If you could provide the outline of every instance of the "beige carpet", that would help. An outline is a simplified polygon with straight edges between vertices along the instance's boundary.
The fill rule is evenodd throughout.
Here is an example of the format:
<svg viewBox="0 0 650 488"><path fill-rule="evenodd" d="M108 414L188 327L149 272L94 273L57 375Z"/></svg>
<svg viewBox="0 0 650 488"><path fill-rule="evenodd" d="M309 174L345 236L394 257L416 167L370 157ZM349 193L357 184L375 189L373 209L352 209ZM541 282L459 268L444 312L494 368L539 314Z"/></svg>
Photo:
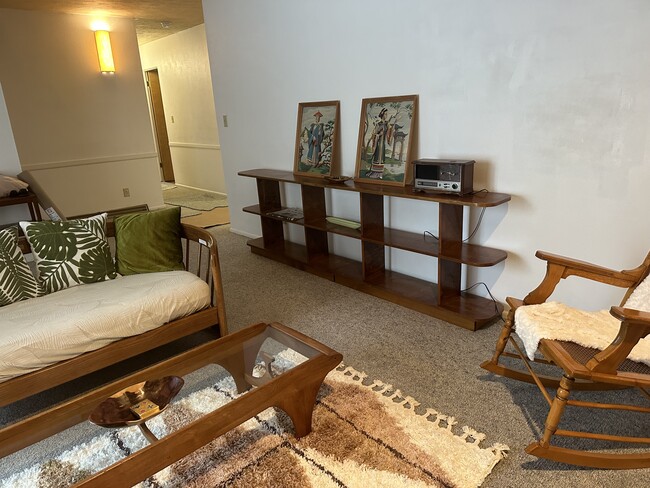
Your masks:
<svg viewBox="0 0 650 488"><path fill-rule="evenodd" d="M269 409L203 448L144 481L140 486L173 487L202 487L206 486L319 488L324 487L475 487L480 485L508 448L499 444L489 445L481 434L468 427L461 427L453 418L424 407L389 384L369 380L367 375L342 365L328 376L320 392L314 414L313 432L300 440L292 436L292 423L281 410ZM67 486L98 471L147 444L137 427L123 429L112 429L51 459L46 460L0 482L0 486L38 486L43 488ZM214 386L202 389L174 402L167 411L146 423L159 438L236 397L234 382L225 374ZM285 350L272 365L282 369L305 358Z"/></svg>
<svg viewBox="0 0 650 488"><path fill-rule="evenodd" d="M523 450L542 434L549 406L536 386L493 375L480 368L481 362L491 357L501 330L501 323L473 332L251 253L246 237L231 232L229 224L208 229L218 242L229 330L234 332L259 321L279 321L343 353L345 363L394 385L426 406L455 416L460 425L468 425L487 435L486 443L501 442L511 447L508 456L499 462L483 483L482 488L535 488L561 485L573 488L646 488L650 486L650 469L624 470L587 469L536 458ZM178 349L169 347L149 353L123 367L112 367L0 409L0 425L12 422L106 381L169 356ZM597 430L625 436L650 436L650 425L646 415L598 409L573 413L568 408L562 428L569 430ZM19 473L39 460L55 457L98 434L88 422L83 422L55 439L48 439L0 460L0 479ZM582 392L576 395L577 400L638 402L638 391L630 389L602 393ZM185 377L187 393L212 386L216 380L202 369ZM610 449L625 453L617 443L593 443L593 449ZM421 266L434 280L438 264L434 261ZM568 448L576 447L576 439L568 438L561 443ZM200 341L182 340L184 346L197 345Z"/></svg>

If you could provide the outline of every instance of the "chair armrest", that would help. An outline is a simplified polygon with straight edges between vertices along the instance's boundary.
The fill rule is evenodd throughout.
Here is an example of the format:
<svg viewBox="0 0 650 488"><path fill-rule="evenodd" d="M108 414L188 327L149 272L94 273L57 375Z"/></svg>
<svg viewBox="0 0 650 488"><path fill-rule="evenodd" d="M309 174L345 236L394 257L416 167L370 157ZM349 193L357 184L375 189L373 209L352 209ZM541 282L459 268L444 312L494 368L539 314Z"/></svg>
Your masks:
<svg viewBox="0 0 650 488"><path fill-rule="evenodd" d="M565 269L562 279L572 275L581 276L585 278L617 286L629 287L636 283L639 277L634 271L625 271L627 270L620 271L611 269L583 261L567 257L538 250L535 256L547 262L548 265L556 265Z"/></svg>
<svg viewBox="0 0 650 488"><path fill-rule="evenodd" d="M632 309L616 306L612 306L610 310L610 314L618 319L622 321L626 320L632 323L640 325L646 325L650 326L650 312L643 311Z"/></svg>
<svg viewBox="0 0 650 488"><path fill-rule="evenodd" d="M209 257L208 262L208 271L210 276L206 276L205 281L212 286L212 303L217 309L219 320L219 330L222 337L228 334L224 303L225 303L221 277L221 273L217 242L213 235L204 229L189 224L181 223L181 237L187 239L187 245L185 249L185 262L186 270L189 270L189 263L190 255L189 242L194 241L199 247L198 253L199 259L196 268L196 273L199 277L201 273L201 261L202 253L200 249L201 246L207 248Z"/></svg>
<svg viewBox="0 0 650 488"><path fill-rule="evenodd" d="M642 311L615 306L612 306L609 313L621 321L619 332L613 342L605 349L594 356L591 360L587 362L586 367L592 371L613 374L640 340L650 334L650 313Z"/></svg>
<svg viewBox="0 0 650 488"><path fill-rule="evenodd" d="M628 288L636 284L641 276L641 268L619 271L610 269L583 261L538 250L535 256L547 262L546 274L540 284L524 298L523 302L528 305L544 303L554 291L560 280L572 276L576 276L614 286Z"/></svg>

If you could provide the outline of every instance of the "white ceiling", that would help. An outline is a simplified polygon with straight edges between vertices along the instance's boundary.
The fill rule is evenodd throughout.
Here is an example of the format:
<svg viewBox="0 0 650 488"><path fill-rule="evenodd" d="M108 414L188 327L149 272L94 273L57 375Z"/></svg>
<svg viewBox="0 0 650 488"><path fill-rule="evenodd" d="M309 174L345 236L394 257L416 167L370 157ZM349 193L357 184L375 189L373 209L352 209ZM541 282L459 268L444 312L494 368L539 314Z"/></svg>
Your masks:
<svg viewBox="0 0 650 488"><path fill-rule="evenodd" d="M203 23L202 0L196 0L0 0L0 8L5 8L27 10L36 10L72 14L97 15L109 17L125 17L134 19L139 44L143 44L189 28ZM169 27L162 27L164 22Z"/></svg>

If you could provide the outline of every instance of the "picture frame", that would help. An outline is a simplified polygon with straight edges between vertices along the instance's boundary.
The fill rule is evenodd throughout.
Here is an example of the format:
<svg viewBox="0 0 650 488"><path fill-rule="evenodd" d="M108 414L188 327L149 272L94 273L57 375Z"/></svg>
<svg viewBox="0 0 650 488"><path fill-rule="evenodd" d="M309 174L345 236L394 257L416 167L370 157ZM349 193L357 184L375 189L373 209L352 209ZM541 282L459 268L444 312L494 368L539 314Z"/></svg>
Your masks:
<svg viewBox="0 0 650 488"><path fill-rule="evenodd" d="M354 182L398 186L405 186L411 182L414 140L417 140L417 120L418 98L417 94L401 96L363 99L361 109Z"/></svg>
<svg viewBox="0 0 650 488"><path fill-rule="evenodd" d="M338 150L338 143L340 130L339 124L340 101L301 102L298 106L297 124L293 173L297 175L326 178L335 175L338 170L339 155Z"/></svg>

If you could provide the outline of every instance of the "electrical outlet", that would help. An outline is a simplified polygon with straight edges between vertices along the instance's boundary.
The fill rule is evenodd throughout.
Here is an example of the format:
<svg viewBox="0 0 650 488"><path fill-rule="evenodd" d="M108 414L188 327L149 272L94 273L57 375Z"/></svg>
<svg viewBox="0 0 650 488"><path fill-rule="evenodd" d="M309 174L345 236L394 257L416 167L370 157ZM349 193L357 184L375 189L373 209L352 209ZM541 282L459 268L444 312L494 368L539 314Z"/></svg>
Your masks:
<svg viewBox="0 0 650 488"><path fill-rule="evenodd" d="M130 192L129 188L123 188L123 196L126 197L130 197Z"/></svg>
<svg viewBox="0 0 650 488"><path fill-rule="evenodd" d="M227 115L223 115L223 124L226 129L228 126L228 120Z"/></svg>

